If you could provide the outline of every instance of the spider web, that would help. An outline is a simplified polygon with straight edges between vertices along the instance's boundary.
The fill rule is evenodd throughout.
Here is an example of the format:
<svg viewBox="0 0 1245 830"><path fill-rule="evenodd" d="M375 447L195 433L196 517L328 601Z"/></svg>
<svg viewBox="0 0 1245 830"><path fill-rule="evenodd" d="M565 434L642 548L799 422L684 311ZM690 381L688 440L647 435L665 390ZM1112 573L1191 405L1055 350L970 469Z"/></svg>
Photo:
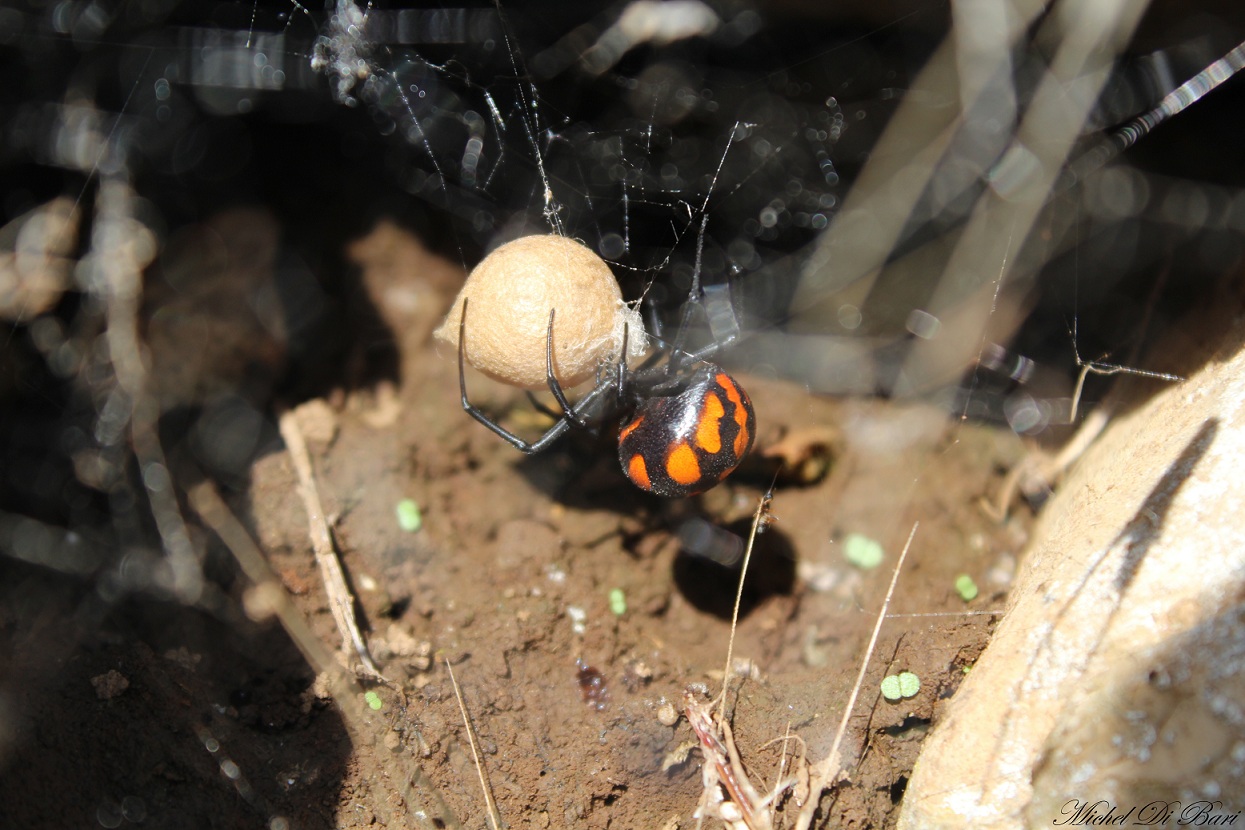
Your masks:
<svg viewBox="0 0 1245 830"><path fill-rule="evenodd" d="M334 78L339 99L373 109L388 130L411 146L411 187L471 222L469 248L491 235L549 231L580 237L619 269L629 291L672 301L688 289L695 230L707 213L714 224L704 272L726 283L760 269L769 250L791 250L827 226L840 196L834 149L846 121L833 97L814 96L809 82L793 80L787 66L756 66L749 74L721 63L749 48L758 62L763 51L754 41L761 22L753 10L719 13L701 4L682 4L682 16L646 7L647 21L610 9L581 23L572 18L541 32L541 15L499 7L458 12L386 12L342 4L317 43L316 62ZM438 55L438 44L404 45L401 32L420 32L423 39L454 44L458 49ZM652 61L645 53L658 43L674 53Z"/></svg>

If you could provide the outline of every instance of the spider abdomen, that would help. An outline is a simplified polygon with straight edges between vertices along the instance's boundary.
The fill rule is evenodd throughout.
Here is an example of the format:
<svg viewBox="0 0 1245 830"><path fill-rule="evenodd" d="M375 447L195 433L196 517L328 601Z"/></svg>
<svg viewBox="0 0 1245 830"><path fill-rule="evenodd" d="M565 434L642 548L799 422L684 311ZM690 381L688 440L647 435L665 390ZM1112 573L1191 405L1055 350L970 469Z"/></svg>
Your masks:
<svg viewBox="0 0 1245 830"><path fill-rule="evenodd" d="M619 433L619 457L623 470L637 487L665 497L684 497L708 490L732 472L751 448L755 430L755 416L750 399L742 387L718 366L706 363L696 370L684 388L676 395L647 397L641 400L632 417Z"/></svg>

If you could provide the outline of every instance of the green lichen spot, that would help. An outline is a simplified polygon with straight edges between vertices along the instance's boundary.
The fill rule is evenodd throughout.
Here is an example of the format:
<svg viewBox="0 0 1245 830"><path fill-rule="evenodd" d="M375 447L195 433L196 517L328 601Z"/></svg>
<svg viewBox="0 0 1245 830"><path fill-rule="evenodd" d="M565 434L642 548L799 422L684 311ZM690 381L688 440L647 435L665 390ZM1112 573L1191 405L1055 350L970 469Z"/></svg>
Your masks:
<svg viewBox="0 0 1245 830"><path fill-rule="evenodd" d="M399 526L404 532L413 533L421 529L422 525L422 515L418 505L413 499L402 499L396 506L395 512Z"/></svg>
<svg viewBox="0 0 1245 830"><path fill-rule="evenodd" d="M621 616L625 614L627 609L627 605L625 595L622 589L614 588L609 593L609 606L612 613L617 616Z"/></svg>
<svg viewBox="0 0 1245 830"><path fill-rule="evenodd" d="M875 540L861 534L851 533L844 540L844 554L849 563L859 568L867 570L875 568L883 561L883 550L881 544Z"/></svg>

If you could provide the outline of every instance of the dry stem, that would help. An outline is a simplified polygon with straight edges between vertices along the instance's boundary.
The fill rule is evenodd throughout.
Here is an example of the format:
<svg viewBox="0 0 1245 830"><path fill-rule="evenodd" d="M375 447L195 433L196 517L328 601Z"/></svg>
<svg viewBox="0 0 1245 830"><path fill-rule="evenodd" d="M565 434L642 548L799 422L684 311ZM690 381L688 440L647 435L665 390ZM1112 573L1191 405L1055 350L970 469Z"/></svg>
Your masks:
<svg viewBox="0 0 1245 830"><path fill-rule="evenodd" d="M166 585L182 602L197 603L203 589L203 576L173 489L159 485L170 474L158 433L159 407L150 392L150 378L141 343L139 314L142 301L142 269L155 251L146 229L134 219L134 192L123 174L116 174L102 179L91 243L92 251L88 260L92 291L105 302L107 325L105 335L116 384L109 394L110 400L127 406L131 443L166 557Z"/></svg>
<svg viewBox="0 0 1245 830"><path fill-rule="evenodd" d="M384 677L373 661L356 621L354 598L348 587L324 512L312 469L309 453L296 417L292 411L285 411L279 417L279 430L290 454L300 484L299 492L308 514L310 536L316 560L320 570L331 611L343 640L343 649L347 643L352 645L366 673L378 680L385 681Z"/></svg>
<svg viewBox="0 0 1245 830"><path fill-rule="evenodd" d="M732 615L731 626L722 687L718 704L718 715L721 719L724 715L726 698L732 672L733 647L744 585L755 540L767 516L768 509L772 499L772 486L758 502L743 558Z"/></svg>
<svg viewBox="0 0 1245 830"><path fill-rule="evenodd" d="M459 686L454 675L451 663L447 657L445 661L467 733L470 746L484 796L490 826L495 830L499 830L503 825L495 804L486 772L481 760L476 743L474 730Z"/></svg>

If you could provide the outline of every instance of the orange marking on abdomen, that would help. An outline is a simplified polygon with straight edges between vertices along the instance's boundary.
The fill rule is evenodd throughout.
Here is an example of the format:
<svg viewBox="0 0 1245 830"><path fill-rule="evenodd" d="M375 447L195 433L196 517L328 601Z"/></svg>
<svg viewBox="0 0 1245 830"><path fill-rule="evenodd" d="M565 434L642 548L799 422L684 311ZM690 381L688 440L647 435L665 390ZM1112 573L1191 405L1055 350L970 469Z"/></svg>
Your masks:
<svg viewBox="0 0 1245 830"><path fill-rule="evenodd" d="M721 449L721 438L720 421L725 413L724 407L718 396L710 393L704 398L703 405L696 431L695 444L710 454L717 454Z"/></svg>
<svg viewBox="0 0 1245 830"><path fill-rule="evenodd" d="M619 433L619 441L620 443L628 437L644 420L644 416L640 416L625 426Z"/></svg>
<svg viewBox="0 0 1245 830"><path fill-rule="evenodd" d="M645 490L651 490L651 483L643 457L639 454L635 454L629 459L627 472L629 477L636 485Z"/></svg>
<svg viewBox="0 0 1245 830"><path fill-rule="evenodd" d="M735 438L733 448L736 459L741 460L743 455L747 448L749 443L749 434L746 425L746 413L742 408L737 411L735 419L739 425L739 430Z"/></svg>
<svg viewBox="0 0 1245 830"><path fill-rule="evenodd" d="M740 389L729 376L724 373L718 373L715 378L717 382L726 392L728 398L733 406L733 417L739 428L738 432L735 438L733 448L736 459L740 458L748 445L747 412Z"/></svg>
<svg viewBox="0 0 1245 830"><path fill-rule="evenodd" d="M686 443L680 443L669 453L665 464L667 474L676 482L683 485L688 485L696 482L702 477L699 462L692 448Z"/></svg>

